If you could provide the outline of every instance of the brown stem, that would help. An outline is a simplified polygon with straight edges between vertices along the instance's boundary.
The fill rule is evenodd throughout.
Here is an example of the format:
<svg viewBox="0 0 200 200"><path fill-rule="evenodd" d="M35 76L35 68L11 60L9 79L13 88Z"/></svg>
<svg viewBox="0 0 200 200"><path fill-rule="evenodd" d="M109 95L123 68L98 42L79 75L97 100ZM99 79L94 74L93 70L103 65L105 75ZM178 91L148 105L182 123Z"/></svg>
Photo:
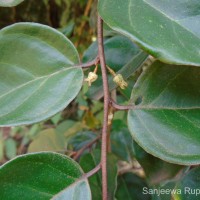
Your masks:
<svg viewBox="0 0 200 200"><path fill-rule="evenodd" d="M86 149L90 147L99 140L101 136L99 136L97 137L89 143L87 144L79 150L77 151L73 158L75 160L77 160L80 156Z"/></svg>
<svg viewBox="0 0 200 200"><path fill-rule="evenodd" d="M113 108L115 108L117 110L128 110L133 109L136 107L133 105L119 105L115 102L113 102L115 101L111 99L110 102Z"/></svg>
<svg viewBox="0 0 200 200"><path fill-rule="evenodd" d="M93 175L98 172L101 168L101 163L99 164L93 169L84 175L84 178L87 178Z"/></svg>
<svg viewBox="0 0 200 200"><path fill-rule="evenodd" d="M78 65L73 66L75 67L79 68L77 67L84 68L88 68L94 65L97 65L99 62L99 57L98 55L95 59L86 63L82 63Z"/></svg>
<svg viewBox="0 0 200 200"><path fill-rule="evenodd" d="M108 199L107 184L107 141L108 121L108 113L110 100L110 96L109 91L107 74L106 67L104 51L103 40L103 22L99 15L98 16L97 26L97 30L98 36L97 34L98 40L98 53L100 61L101 68L102 74L103 87L104 95L104 116L102 132L102 139L101 154L102 174L102 192L103 200L107 200Z"/></svg>
<svg viewBox="0 0 200 200"><path fill-rule="evenodd" d="M76 64L71 67L78 68L84 68L82 69L86 68L89 68L95 65L96 67L98 65L100 60L99 61L99 56L97 55L95 59L91 61L84 63Z"/></svg>

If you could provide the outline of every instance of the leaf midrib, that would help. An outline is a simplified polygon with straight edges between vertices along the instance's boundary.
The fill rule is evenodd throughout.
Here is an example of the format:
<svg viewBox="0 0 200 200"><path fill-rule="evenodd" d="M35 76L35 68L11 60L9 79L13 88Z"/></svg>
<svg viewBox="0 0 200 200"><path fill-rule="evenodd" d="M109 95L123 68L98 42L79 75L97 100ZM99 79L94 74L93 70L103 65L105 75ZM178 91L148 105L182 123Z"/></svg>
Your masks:
<svg viewBox="0 0 200 200"><path fill-rule="evenodd" d="M50 78L54 76L59 74L68 70L75 69L80 69L80 67L73 66L73 67L64 68L53 73L48 75L42 76L36 78L31 80L31 81L26 82L12 89L0 96L0 100L1 99L5 96L11 94L13 92L26 86L39 80L47 78L46 79L46 81Z"/></svg>
<svg viewBox="0 0 200 200"><path fill-rule="evenodd" d="M186 107L173 107L157 106L150 106L152 105L142 106L143 105L139 106L134 106L133 104L133 109L130 110L200 110L200 106Z"/></svg>
<svg viewBox="0 0 200 200"><path fill-rule="evenodd" d="M62 190L51 198L50 200L55 200L61 197L59 196L62 195L65 191L70 189L71 187L73 190L72 199L70 200L74 200L77 199L73 197L75 197L74 194L76 195L75 190L76 192L77 186L79 186L80 183L84 183L87 184L86 181L87 183L87 179L83 177L82 177L78 179L74 182Z"/></svg>

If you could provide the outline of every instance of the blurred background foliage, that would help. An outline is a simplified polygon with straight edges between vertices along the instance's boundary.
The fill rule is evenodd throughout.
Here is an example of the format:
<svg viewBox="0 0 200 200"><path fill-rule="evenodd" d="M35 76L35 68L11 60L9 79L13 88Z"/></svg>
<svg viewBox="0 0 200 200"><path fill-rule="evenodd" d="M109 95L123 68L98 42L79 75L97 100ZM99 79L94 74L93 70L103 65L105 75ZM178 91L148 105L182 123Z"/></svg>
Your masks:
<svg viewBox="0 0 200 200"><path fill-rule="evenodd" d="M35 22L51 26L61 31L73 41L80 51L84 49L84 48L91 43L92 37L96 31L96 21L95 23L96 8L95 4L97 3L96 0L80 0L76 1L72 0L41 0L37 1L33 0L28 0L15 7L9 8L0 7L0 28L19 22Z"/></svg>

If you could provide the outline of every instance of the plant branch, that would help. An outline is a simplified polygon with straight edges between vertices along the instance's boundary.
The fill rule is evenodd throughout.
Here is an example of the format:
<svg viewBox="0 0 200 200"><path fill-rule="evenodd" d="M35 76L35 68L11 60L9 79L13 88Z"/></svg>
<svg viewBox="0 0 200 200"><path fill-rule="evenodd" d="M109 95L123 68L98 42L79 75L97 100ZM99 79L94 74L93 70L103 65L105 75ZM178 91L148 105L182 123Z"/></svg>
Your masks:
<svg viewBox="0 0 200 200"><path fill-rule="evenodd" d="M89 178L89 177L94 175L96 173L101 169L101 164L102 163L98 164L95 168L88 172L89 173L84 174L84 178Z"/></svg>
<svg viewBox="0 0 200 200"><path fill-rule="evenodd" d="M101 154L102 174L102 192L103 200L107 200L108 199L107 184L107 141L108 121L108 115L110 100L110 96L109 91L107 74L105 58L104 52L103 39L103 22L99 15L98 16L97 27L98 49L98 53L100 61L101 69L102 73L102 77L104 94L104 116L102 132L102 139Z"/></svg>
<svg viewBox="0 0 200 200"><path fill-rule="evenodd" d="M135 109L135 106L133 105L120 105L118 104L113 100L111 98L110 102L111 106L117 110L117 111L120 110L126 110Z"/></svg>
<svg viewBox="0 0 200 200"><path fill-rule="evenodd" d="M76 65L73 66L75 67L79 68L77 67L84 68L88 68L94 66L92 65L97 65L99 62L99 57L98 55L95 59L86 63L83 63Z"/></svg>
<svg viewBox="0 0 200 200"><path fill-rule="evenodd" d="M74 182L66 188L65 188L55 195L52 199L52 200L59 199L61 198L59 198L61 194L62 194L64 190L70 187L71 187L79 182L84 180L92 176L96 173L101 169L101 163L99 164L93 169L87 173L83 174L81 177L81 178L75 180L75 182Z"/></svg>
<svg viewBox="0 0 200 200"><path fill-rule="evenodd" d="M77 160L80 156L86 149L90 147L95 143L101 138L101 135L97 137L89 143L84 146L79 150L77 151L73 158L75 160Z"/></svg>

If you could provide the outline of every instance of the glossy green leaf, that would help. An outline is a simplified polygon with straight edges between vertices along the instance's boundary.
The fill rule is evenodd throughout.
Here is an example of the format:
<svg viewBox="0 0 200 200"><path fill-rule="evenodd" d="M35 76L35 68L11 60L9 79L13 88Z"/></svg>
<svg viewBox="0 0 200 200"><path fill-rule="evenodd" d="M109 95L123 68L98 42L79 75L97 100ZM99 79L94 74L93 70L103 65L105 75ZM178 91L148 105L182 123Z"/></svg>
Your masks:
<svg viewBox="0 0 200 200"><path fill-rule="evenodd" d="M129 110L128 121L129 128L134 139L141 146L149 153L155 156L172 163L189 165L194 164L200 164L200 117L200 92L199 88L200 76L200 71L198 67L182 66L173 66L157 62L145 71L133 88L133 92L131 101L136 104L135 110Z"/></svg>
<svg viewBox="0 0 200 200"><path fill-rule="evenodd" d="M199 200L200 198L200 190L199 186L200 178L200 167L198 167L191 170L180 180L178 182L176 185L175 190L176 188L177 192L173 194L174 199L181 200ZM178 194L178 190L182 192L180 192Z"/></svg>
<svg viewBox="0 0 200 200"><path fill-rule="evenodd" d="M97 134L93 133L95 132L87 131L82 131L84 132L80 132L78 133L69 140L69 144L73 146L74 151L76 151L82 148L89 143L93 141L97 138Z"/></svg>
<svg viewBox="0 0 200 200"><path fill-rule="evenodd" d="M198 0L176 0L178 1L170 0L161 1L155 0L126 0L128 1L120 0L99 0L99 7L98 5L99 12L104 21L113 29L122 34L128 37L140 45L144 49L155 57L163 61L177 64L200 65L200 55L199 51L200 47L200 32L198 28L200 18L199 16L200 12L199 10L200 4Z"/></svg>
<svg viewBox="0 0 200 200"><path fill-rule="evenodd" d="M131 41L125 37L120 35L116 35L116 36L109 38L108 38L104 40L105 53L106 62L108 66L112 68L115 72L122 74L124 78L125 79L129 78L144 61L147 57L147 54L143 52ZM91 97L95 99L99 99L104 96L103 95L103 90L100 69L99 70L97 82L96 80L89 89L88 94ZM98 49L97 42L94 42L88 49L84 54L83 58L83 62L86 62L94 59L98 53ZM112 90L118 86L113 82L113 76L109 75L109 86L110 90Z"/></svg>
<svg viewBox="0 0 200 200"><path fill-rule="evenodd" d="M49 152L42 152L44 153L29 154L17 157L4 165L0 167L0 199L6 199L13 200L20 199L33 200L37 199L48 200L65 189L69 186L69 191L72 186L76 187L76 190L71 190L72 194L75 194L72 192L82 193L83 191L78 190L84 188L85 200L90 200L91 198L90 189L87 180L82 178L83 173L81 169L78 164L71 159L63 155ZM61 200L70 199L71 194L65 194L64 197L58 198ZM82 179L83 183L82 187L80 187L80 179Z"/></svg>
<svg viewBox="0 0 200 200"><path fill-rule="evenodd" d="M144 192L147 193L152 194L152 200L181 200L185 199L190 200L198 200L200 195L199 184L199 168L189 170L190 167L185 167L177 176L172 179L167 180L156 185L154 185L146 191Z"/></svg>
<svg viewBox="0 0 200 200"><path fill-rule="evenodd" d="M128 39L125 37L120 35L116 35L116 36L108 38L107 37L104 41L105 51L106 60L108 65L111 66L112 66L113 70L117 71L129 61L131 60L133 56L140 52L140 51L136 45ZM94 59L96 56L98 52L98 47L97 42L94 42L87 50L84 54L83 58L83 62L89 61Z"/></svg>
<svg viewBox="0 0 200 200"><path fill-rule="evenodd" d="M38 133L37 137L31 142L28 148L28 152L35 152L46 151L63 152L65 149L66 145L65 138L63 134L57 134L54 129L47 129Z"/></svg>
<svg viewBox="0 0 200 200"><path fill-rule="evenodd" d="M118 177L118 187L116 192L116 196L117 200L150 200L151 198L152 197L148 194L143 194L144 190L144 189L148 189L148 187L144 180L134 174L130 173L127 173L123 175Z"/></svg>
<svg viewBox="0 0 200 200"><path fill-rule="evenodd" d="M176 181L174 180L169 180L171 181L167 181L151 188L148 189L150 190L146 190L145 193L147 193L147 192L151 194L152 195L152 199L150 200L170 200L174 199L172 197L173 193L178 193L179 191L175 189ZM174 200L176 200L175 198Z"/></svg>
<svg viewBox="0 0 200 200"><path fill-rule="evenodd" d="M53 197L52 200L68 200L66 199L73 200L87 200L91 199L91 193L85 191L89 190L88 189L88 184L85 183L85 181L81 180L79 181L78 181L68 187L64 190L62 191L58 194Z"/></svg>
<svg viewBox="0 0 200 200"><path fill-rule="evenodd" d="M122 160L124 160L131 163L133 160L134 155L133 140L127 127L123 122L122 120L114 120L112 124L111 136L110 138L111 142L111 146L112 152L113 153Z"/></svg>
<svg viewBox="0 0 200 200"><path fill-rule="evenodd" d="M70 21L66 26L58 30L60 31L65 35L68 37L70 37L73 32L75 23L73 22L75 21ZM66 23L66 21L63 22Z"/></svg>
<svg viewBox="0 0 200 200"><path fill-rule="evenodd" d="M175 177L178 172L183 168L183 166L170 163L166 162L155 157L145 152L135 141L133 145L134 147L134 151L135 157L140 164L144 170L148 184L153 185L158 184L162 181Z"/></svg>
<svg viewBox="0 0 200 200"><path fill-rule="evenodd" d="M0 8L1 6L4 7L12 7L17 5L24 1L25 0L0 0Z"/></svg>
<svg viewBox="0 0 200 200"><path fill-rule="evenodd" d="M108 184L108 198L109 200L113 200L114 198L115 192L117 185L117 161L116 157L112 154L108 154L107 163ZM100 163L101 155L101 151L96 149L91 153L86 154L80 158L80 164L82 168L85 172L87 172L91 170ZM89 182L92 193L92 199L97 200L101 200L102 198L102 185L101 172L98 172L89 178Z"/></svg>
<svg viewBox="0 0 200 200"><path fill-rule="evenodd" d="M69 40L59 32L47 26L33 23L18 23L5 28L0 31L0 115L0 126L30 124L44 120L64 109L77 95L82 85L83 78L82 69L73 66L74 64L79 62L77 51Z"/></svg>

